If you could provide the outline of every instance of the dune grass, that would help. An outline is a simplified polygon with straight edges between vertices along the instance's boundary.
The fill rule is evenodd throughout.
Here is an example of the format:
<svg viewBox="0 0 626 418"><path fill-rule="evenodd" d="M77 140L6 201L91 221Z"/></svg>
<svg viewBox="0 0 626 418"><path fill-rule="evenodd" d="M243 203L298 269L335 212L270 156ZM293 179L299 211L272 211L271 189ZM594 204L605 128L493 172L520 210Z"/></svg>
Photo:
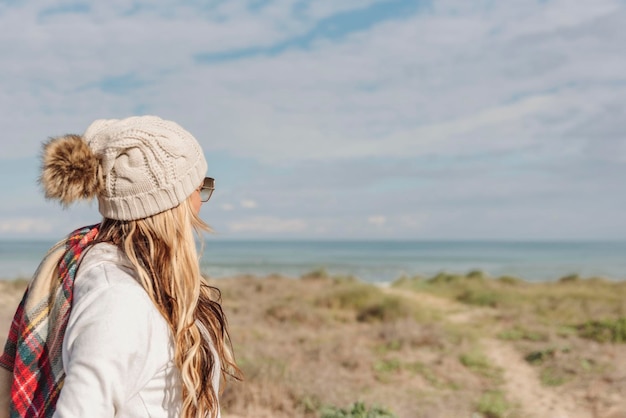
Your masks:
<svg viewBox="0 0 626 418"><path fill-rule="evenodd" d="M541 384L547 387L581 386L596 379L614 379L607 377L614 362L614 349L608 346L605 350L592 344L619 345L626 342L626 283L597 278L582 278L573 274L551 282L531 283L512 277L491 278L477 271L462 275L441 273L429 278L416 277L400 279L393 283L393 287L436 295L467 306L488 309L491 314L486 321L491 321L489 327L477 328L487 336L491 335L515 345L528 363L537 369ZM478 410L487 416L498 416L502 404L497 391L486 393L479 403ZM475 371L488 370L479 355L465 352L460 358L461 362ZM487 403L495 406L490 412L484 408Z"/></svg>
<svg viewBox="0 0 626 418"><path fill-rule="evenodd" d="M626 357L626 284L602 279L570 276L547 283L532 283L510 276L492 278L479 271L458 275L442 273L429 278L415 277L398 279L388 291L350 277L336 277L319 268L298 280L275 275L264 277L245 276L210 281L221 289L237 359L245 375L243 383L228 383L222 397L223 415L287 418L473 416L487 418L517 417L517 408L503 387L503 371L493 365L480 343L490 337L512 345L519 351L521 360L537 370L538 384L549 390L592 390L594 382L603 381L603 393L585 401L609 403L611 399L621 399L621 360ZM18 302L26 281L3 282L0 294L13 304Z"/></svg>
<svg viewBox="0 0 626 418"><path fill-rule="evenodd" d="M538 323L575 327L590 321L614 320L626 317L626 282L615 282L600 278L590 278L584 279L574 275L564 277L554 282L529 282L508 276L497 278L489 278L483 273L476 271L464 275L441 273L431 278L412 277L400 279L393 283L394 287L429 293L461 302L469 305L496 308L501 309L506 312L525 315L524 319L531 317Z"/></svg>

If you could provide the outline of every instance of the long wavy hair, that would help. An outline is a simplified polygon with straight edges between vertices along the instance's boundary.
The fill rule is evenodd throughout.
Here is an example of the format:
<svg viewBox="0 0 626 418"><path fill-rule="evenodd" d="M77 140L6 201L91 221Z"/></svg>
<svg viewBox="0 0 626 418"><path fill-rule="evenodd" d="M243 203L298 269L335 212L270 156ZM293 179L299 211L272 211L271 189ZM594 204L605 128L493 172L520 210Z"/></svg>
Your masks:
<svg viewBox="0 0 626 418"><path fill-rule="evenodd" d="M103 219L96 242L108 242L114 244L125 254L136 269L137 278L169 325L175 342L175 363L180 371L182 380L181 418L216 417L218 413L218 395L212 386L212 376L218 371L223 383L227 374L239 380L242 375L235 361L227 328L227 321L221 306L221 295L218 289L209 285L200 272L195 236L201 240L203 230L209 232L211 228L198 217L188 199L176 207L145 219L126 221ZM217 371L213 352L218 355L222 370Z"/></svg>

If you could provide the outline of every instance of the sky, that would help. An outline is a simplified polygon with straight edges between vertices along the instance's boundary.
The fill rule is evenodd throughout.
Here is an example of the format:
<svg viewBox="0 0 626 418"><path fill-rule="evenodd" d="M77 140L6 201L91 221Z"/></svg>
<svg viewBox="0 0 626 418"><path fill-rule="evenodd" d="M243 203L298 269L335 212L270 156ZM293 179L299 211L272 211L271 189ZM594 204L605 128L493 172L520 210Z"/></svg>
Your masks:
<svg viewBox="0 0 626 418"><path fill-rule="evenodd" d="M96 203L81 203L64 210L55 201L46 201L38 184L41 143L52 136L83 132L94 119L150 114L177 121L197 138L204 150L217 190L200 212L221 239L626 240L626 30L626 2L622 0L513 0L501 1L479 0L212 0L110 0L105 2L0 0L0 127L0 239L57 239L80 225L100 221Z"/></svg>

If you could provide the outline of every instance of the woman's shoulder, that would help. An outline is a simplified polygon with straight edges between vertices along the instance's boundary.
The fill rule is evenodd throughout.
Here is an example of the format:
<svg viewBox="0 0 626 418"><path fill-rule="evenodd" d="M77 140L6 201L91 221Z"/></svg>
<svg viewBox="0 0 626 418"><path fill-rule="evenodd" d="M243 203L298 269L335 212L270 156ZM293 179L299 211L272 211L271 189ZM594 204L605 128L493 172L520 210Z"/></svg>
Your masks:
<svg viewBox="0 0 626 418"><path fill-rule="evenodd" d="M125 255L116 247L110 244L98 243L92 247L83 255L74 281L72 309L72 323L77 321L79 317L97 317L109 323L132 328L127 322L129 318L133 318L134 325L138 327L158 328L158 333L167 336L167 325L146 291L137 280L135 272Z"/></svg>
<svg viewBox="0 0 626 418"><path fill-rule="evenodd" d="M120 339L130 344L130 341L156 341L165 348L149 355L160 365L169 358L169 329L166 322L144 289L137 280L131 264L119 249L111 244L98 243L92 247L83 255L74 281L72 309L66 335L70 341L86 329L98 330L103 335L115 334Z"/></svg>
<svg viewBox="0 0 626 418"><path fill-rule="evenodd" d="M125 292L136 289L135 292L139 290L143 291L138 294L147 297L147 295L136 279L136 273L131 263L119 248L109 243L97 243L86 251L81 260L76 275L74 285L74 297L80 299L86 294L105 291L110 292Z"/></svg>

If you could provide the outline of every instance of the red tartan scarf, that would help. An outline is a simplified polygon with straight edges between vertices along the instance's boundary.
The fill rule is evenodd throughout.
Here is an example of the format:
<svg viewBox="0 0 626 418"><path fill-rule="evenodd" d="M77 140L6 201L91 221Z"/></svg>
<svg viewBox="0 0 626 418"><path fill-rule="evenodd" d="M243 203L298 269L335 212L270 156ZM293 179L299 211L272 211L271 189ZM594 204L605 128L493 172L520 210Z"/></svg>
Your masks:
<svg viewBox="0 0 626 418"><path fill-rule="evenodd" d="M67 239L51 250L39 267L23 297L14 317L4 351L0 359L0 366L14 373L11 389L10 417L46 418L52 417L65 377L62 362L62 344L73 301L73 285L79 261L84 249L96 238L100 224L79 228L70 234ZM59 251L63 251L54 274L49 274L44 266L48 258L56 256Z"/></svg>

